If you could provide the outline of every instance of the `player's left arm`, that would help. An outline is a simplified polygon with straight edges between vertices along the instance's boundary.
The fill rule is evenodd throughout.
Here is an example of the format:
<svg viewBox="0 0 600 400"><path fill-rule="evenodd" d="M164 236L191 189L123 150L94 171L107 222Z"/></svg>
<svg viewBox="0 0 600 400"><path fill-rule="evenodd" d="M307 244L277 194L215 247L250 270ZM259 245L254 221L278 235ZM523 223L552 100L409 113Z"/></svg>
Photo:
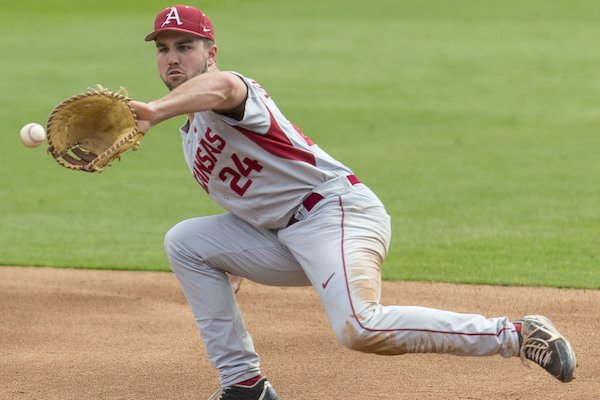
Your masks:
<svg viewBox="0 0 600 400"><path fill-rule="evenodd" d="M167 95L159 99L146 103L135 101L131 103L137 114L138 120L138 127L141 132L145 132L153 126L167 119L180 115L192 114L196 112L211 110L240 119L243 115L245 101L248 93L248 88L242 79L231 73L220 71L212 71L195 76L174 89Z"/></svg>

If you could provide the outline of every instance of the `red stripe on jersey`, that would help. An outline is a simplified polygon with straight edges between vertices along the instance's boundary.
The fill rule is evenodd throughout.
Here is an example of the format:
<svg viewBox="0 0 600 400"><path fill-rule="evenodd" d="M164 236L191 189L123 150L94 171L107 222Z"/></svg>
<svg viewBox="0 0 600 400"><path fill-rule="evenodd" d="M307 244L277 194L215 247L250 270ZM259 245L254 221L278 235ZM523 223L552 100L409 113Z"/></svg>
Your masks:
<svg viewBox="0 0 600 400"><path fill-rule="evenodd" d="M242 127L232 126L262 148L274 155L287 159L306 162L316 167L316 160L314 154L304 150L294 147L269 110L270 120L270 126L265 135L256 133ZM296 131L300 133L305 140L308 139L296 128Z"/></svg>
<svg viewBox="0 0 600 400"><path fill-rule="evenodd" d="M370 332L424 332L445 335L481 336L500 336L510 329L505 327L496 332L478 332L448 331L420 328L412 328L408 327L400 328L401 327L385 329L370 328L364 325L357 313L354 305L354 301L351 294L350 283L348 276L348 268L345 256L346 250L344 245L345 239L345 211L341 196L338 196L338 202L341 213L341 222L340 226L341 234L341 258L346 286L346 291L349 301L353 317L359 326L364 330ZM349 181L358 180L354 175L351 180Z"/></svg>
<svg viewBox="0 0 600 400"><path fill-rule="evenodd" d="M299 127L292 123L292 125L297 132L306 142L309 146L314 144L314 142L301 131Z"/></svg>

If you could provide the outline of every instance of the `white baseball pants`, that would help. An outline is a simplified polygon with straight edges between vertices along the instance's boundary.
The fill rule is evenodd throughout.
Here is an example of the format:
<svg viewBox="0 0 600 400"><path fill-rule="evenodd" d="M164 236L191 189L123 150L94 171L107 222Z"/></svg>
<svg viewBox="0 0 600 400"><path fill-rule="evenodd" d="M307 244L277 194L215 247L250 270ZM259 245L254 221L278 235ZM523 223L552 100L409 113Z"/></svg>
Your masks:
<svg viewBox="0 0 600 400"><path fill-rule="evenodd" d="M471 314L463 314L423 307L407 306L384 306L380 304L380 267L389 247L391 234L390 219L378 198L364 184L352 185L335 183L325 191L325 197L308 213L297 213L299 222L277 231L257 228L231 214L194 218L179 223L168 232L165 238L165 247L172 269L177 277L189 303L212 365L219 369L221 385L225 386L251 378L260 373L259 358L254 349L251 337L245 329L236 300L225 271L262 284L284 286L312 285L318 294L334 333L339 342L350 349L377 354L396 354L426 352L473 356L499 355L510 357L518 354L518 337L512 324L504 317L492 318Z"/></svg>

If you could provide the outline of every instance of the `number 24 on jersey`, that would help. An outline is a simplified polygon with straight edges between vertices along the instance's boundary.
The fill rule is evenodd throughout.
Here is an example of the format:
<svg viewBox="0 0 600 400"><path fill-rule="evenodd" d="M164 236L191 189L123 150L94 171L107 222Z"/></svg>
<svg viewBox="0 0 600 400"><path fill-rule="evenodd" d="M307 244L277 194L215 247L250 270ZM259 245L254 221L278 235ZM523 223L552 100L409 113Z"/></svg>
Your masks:
<svg viewBox="0 0 600 400"><path fill-rule="evenodd" d="M246 157L241 161L239 157L235 152L231 157L234 164L235 168L229 167L224 167L219 173L219 178L224 182L231 177L230 188L240 196L243 196L252 183L251 179L247 178L252 171L260 172L263 167L255 160Z"/></svg>

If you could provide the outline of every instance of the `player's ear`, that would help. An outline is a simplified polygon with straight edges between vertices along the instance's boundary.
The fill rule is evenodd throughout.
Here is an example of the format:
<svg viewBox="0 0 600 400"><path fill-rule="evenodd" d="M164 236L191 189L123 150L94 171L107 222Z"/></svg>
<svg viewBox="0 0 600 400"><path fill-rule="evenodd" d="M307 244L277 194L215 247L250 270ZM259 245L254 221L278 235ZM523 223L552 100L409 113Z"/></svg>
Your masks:
<svg viewBox="0 0 600 400"><path fill-rule="evenodd" d="M217 46L214 44L212 44L208 50L208 63L209 65L213 65L217 63L216 62L218 50Z"/></svg>

